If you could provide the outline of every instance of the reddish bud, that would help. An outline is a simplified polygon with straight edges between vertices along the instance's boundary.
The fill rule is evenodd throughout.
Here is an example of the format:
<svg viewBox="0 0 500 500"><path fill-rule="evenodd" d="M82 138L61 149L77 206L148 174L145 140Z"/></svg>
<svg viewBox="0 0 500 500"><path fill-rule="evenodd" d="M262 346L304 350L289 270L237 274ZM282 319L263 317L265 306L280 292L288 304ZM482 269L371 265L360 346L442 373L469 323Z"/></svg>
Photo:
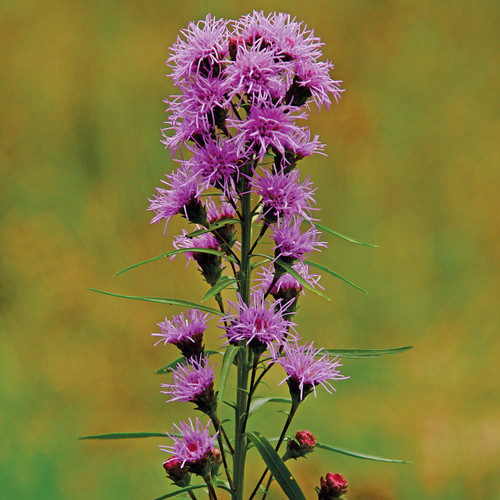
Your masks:
<svg viewBox="0 0 500 500"><path fill-rule="evenodd" d="M295 438L289 440L287 446L287 450L284 458L297 458L302 457L309 453L313 451L316 444L316 440L314 435L308 430L305 430L296 432Z"/></svg>
<svg viewBox="0 0 500 500"><path fill-rule="evenodd" d="M327 474L326 479L321 476L320 483L320 490L317 489L318 495L318 500L331 500L341 498L347 491L348 486L346 481L342 475L337 473L335 474L331 472Z"/></svg>
<svg viewBox="0 0 500 500"><path fill-rule="evenodd" d="M165 470L168 478L172 480L177 486L184 487L189 485L190 481L190 475L186 467L181 467L182 461L174 457L162 463Z"/></svg>

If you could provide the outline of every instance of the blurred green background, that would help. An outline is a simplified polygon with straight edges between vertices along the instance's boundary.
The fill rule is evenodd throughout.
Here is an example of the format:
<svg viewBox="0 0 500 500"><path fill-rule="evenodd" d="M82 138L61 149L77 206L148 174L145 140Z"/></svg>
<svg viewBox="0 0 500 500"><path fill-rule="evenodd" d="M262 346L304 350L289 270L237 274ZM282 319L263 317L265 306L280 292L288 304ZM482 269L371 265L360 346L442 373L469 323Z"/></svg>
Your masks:
<svg viewBox="0 0 500 500"><path fill-rule="evenodd" d="M345 360L343 372L351 376L332 398L323 391L301 407L294 429L308 428L323 442L372 454L410 460L413 465L375 463L321 451L291 466L308 498L314 498L313 488L328 471L340 472L350 481L350 499L500 499L500 426L498 365L500 206L498 143L498 28L500 20L497 2L372 1L164 2L2 0L0 7L0 160L2 171L0 187L0 330L0 401L1 405L0 498L5 499L153 499L169 491L157 439L104 442L77 441L77 436L110 432L171 430L171 423L193 414L181 405L166 406L159 391L160 377L151 373L177 355L171 350L152 347L156 323L177 310L152 304L110 298L86 291L91 287L128 294L198 299L205 291L193 266L186 271L184 261L157 262L114 278L116 270L167 251L183 222L172 223L166 238L160 225L149 226L148 198L173 164L159 141L164 114L162 99L173 91L163 63L179 30L210 12L219 17L236 18L254 8L289 12L306 22L326 42L325 56L336 64L335 78L345 80L343 100L329 112L313 113L311 127L327 145L328 157L309 158L300 167L314 179L323 221L332 228L381 246L373 250L334 239L319 260L369 290L368 297L331 277L321 279L332 302L309 296L297 314L302 334L325 346L376 348L415 345L414 349L399 356L376 360ZM283 417L270 405L253 423L275 436ZM208 346L217 346L220 332L213 326ZM250 476L262 469L253 451L254 469ZM283 498L275 488L272 498ZM285 386L274 392L286 395Z"/></svg>

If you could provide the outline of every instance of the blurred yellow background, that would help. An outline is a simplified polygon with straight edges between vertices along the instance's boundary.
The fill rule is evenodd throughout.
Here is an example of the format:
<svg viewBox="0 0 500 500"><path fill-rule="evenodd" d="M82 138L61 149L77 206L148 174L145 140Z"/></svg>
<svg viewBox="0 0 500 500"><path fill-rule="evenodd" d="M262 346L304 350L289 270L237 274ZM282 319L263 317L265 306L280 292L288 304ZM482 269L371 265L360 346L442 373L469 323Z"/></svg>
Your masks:
<svg viewBox="0 0 500 500"><path fill-rule="evenodd" d="M93 294L88 287L135 295L161 296L198 300L206 292L193 265L186 271L183 259L154 263L114 278L116 270L167 251L183 222L172 223L165 238L161 225L149 226L148 198L173 164L159 141L164 114L163 98L173 92L164 62L179 30L210 12L218 17L236 18L254 8L290 12L313 28L325 43L325 57L333 61L346 90L339 106L312 117L311 126L327 145L328 157L309 158L300 167L314 180L323 223L337 230L381 245L375 250L333 239L319 260L369 290L368 297L331 277L321 279L332 302L308 295L297 316L301 334L326 347L382 348L415 345L414 349L398 356L374 360L345 360L343 372L352 378L339 384L334 397L323 392L301 406L294 429L308 428L323 442L361 452L413 461L413 465L374 463L318 450L308 460L289 464L309 500L315 497L313 488L328 471L342 473L350 483L349 499L500 499L500 429L498 355L500 200L498 148L499 7L495 1L347 1L163 2L2 0L0 7L1 180L0 187L0 402L1 406L0 497L4 499L153 499L171 490L160 465L167 456L158 450L159 439L101 442L77 441L77 436L110 432L171 430L171 424L194 413L184 405L165 405L156 370L177 355L173 350L152 347L156 323L177 309ZM252 424L276 435L283 416L269 405ZM215 347L220 333L213 325L208 346ZM256 474L263 468L252 451ZM274 393L287 395L284 385ZM276 488L271 498L283 498Z"/></svg>

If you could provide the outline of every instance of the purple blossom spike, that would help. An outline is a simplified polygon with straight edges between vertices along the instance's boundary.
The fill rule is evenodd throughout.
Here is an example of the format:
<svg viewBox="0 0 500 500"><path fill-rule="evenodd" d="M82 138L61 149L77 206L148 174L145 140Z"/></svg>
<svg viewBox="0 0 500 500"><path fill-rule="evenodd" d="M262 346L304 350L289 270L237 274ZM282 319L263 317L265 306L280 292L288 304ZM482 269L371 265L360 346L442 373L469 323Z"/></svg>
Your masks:
<svg viewBox="0 0 500 500"><path fill-rule="evenodd" d="M154 344L156 345L162 342L166 345L169 343L178 347L186 358L200 355L203 351L202 340L203 342L203 334L207 327L208 313L203 313L196 309L189 309L184 313L172 316L171 320L166 319L158 324L162 333L153 333L152 336L161 338Z"/></svg>
<svg viewBox="0 0 500 500"><path fill-rule="evenodd" d="M193 222L201 223L206 222L206 214L200 200L201 191L196 178L189 169L183 168L179 168L176 172L166 175L167 181L162 180L170 189L157 188L157 193L150 201L149 210L153 211L157 214L152 218L151 223L156 223L164 219L166 224L175 215L180 213Z"/></svg>
<svg viewBox="0 0 500 500"><path fill-rule="evenodd" d="M273 227L273 238L275 242L275 254L277 258L282 258L288 261L293 261L297 259L303 260L314 250L318 250L322 247L326 247L327 243L319 240L321 233L313 225L303 233L301 227L302 220L299 216L286 219L280 219Z"/></svg>
<svg viewBox="0 0 500 500"><path fill-rule="evenodd" d="M179 459L182 463L182 469L186 464L189 471L197 474L204 475L209 468L214 457L214 450L218 432L213 436L210 435L209 430L211 419L205 428L197 416L195 426L190 418L189 422L180 422L179 426L174 424L171 434L167 434L174 442L172 446L166 446L160 445L160 450L173 454L172 460Z"/></svg>
<svg viewBox="0 0 500 500"><path fill-rule="evenodd" d="M283 310L286 310L287 304L283 305L281 301L277 301L272 303L268 300L264 300L262 293L254 293L252 297L252 301L250 305L245 304L240 295L237 302L228 301L229 304L235 308L235 314L230 314L221 320L230 325L226 330L224 336L228 338L229 343L234 344L243 341L260 354L274 342L280 342L289 335L290 330L296 325L283 317Z"/></svg>
<svg viewBox="0 0 500 500"><path fill-rule="evenodd" d="M344 380L350 378L340 374L337 368L341 366L339 356L331 359L328 352L321 355L323 348L315 349L313 342L299 346L297 339L293 339L287 341L282 344L282 354L276 346L272 346L271 350L274 360L283 366L288 376L278 385L280 385L287 380L292 398L298 401L302 401L312 391L316 394L316 386L319 384L323 386L327 392L331 394L331 390L336 391L330 381Z"/></svg>
<svg viewBox="0 0 500 500"><path fill-rule="evenodd" d="M275 170L271 172L267 171L262 176L253 178L251 182L252 190L262 197L262 202L263 206L262 211L267 222L275 222L278 218L296 215L300 216L306 219L311 219L311 211L315 209L312 206L315 202L313 195L316 189L313 189L308 176L301 185L299 175L299 171L295 170L287 174L283 171L277 171Z"/></svg>
<svg viewBox="0 0 500 500"><path fill-rule="evenodd" d="M216 401L213 388L214 376L213 367L209 366L208 361L206 357L199 356L188 359L186 364L180 363L173 371L173 382L165 384L161 384L163 394L167 394L170 398L167 402L192 402L196 404L201 411L209 414L216 410Z"/></svg>

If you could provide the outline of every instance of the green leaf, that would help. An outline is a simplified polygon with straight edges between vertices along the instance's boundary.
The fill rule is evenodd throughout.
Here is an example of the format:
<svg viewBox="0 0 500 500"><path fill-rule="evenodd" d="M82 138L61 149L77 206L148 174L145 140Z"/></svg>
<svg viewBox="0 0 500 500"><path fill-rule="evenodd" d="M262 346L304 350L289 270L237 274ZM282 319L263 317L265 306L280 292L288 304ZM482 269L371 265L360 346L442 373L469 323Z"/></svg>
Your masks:
<svg viewBox="0 0 500 500"><path fill-rule="evenodd" d="M367 243L353 238L333 230L319 223L314 222L316 223L313 223L315 227L325 232L333 235L350 242L364 246L378 248L379 246L375 244Z"/></svg>
<svg viewBox="0 0 500 500"><path fill-rule="evenodd" d="M289 499L294 500L306 500L304 495L299 486L280 456L278 454L268 440L257 432L251 432L246 434L257 449L269 469L282 489Z"/></svg>
<svg viewBox="0 0 500 500"><path fill-rule="evenodd" d="M142 432L137 432L135 433L115 433L78 437L78 439L83 440L90 439L105 440L128 439L144 438L153 437L167 437L166 433Z"/></svg>
<svg viewBox="0 0 500 500"><path fill-rule="evenodd" d="M186 358L182 356L178 358L170 363L157 370L152 373L157 374L166 374L170 372L176 368L178 364L182 363L186 361ZM221 352L212 350L205 350L203 354L206 355L218 354L222 354Z"/></svg>
<svg viewBox="0 0 500 500"><path fill-rule="evenodd" d="M307 263L311 266L321 270L330 274L340 279L350 285L366 294L368 294L368 292L362 288L351 281L330 269L320 264L307 260L303 261Z"/></svg>
<svg viewBox="0 0 500 500"><path fill-rule="evenodd" d="M322 349L325 351L333 355L337 356L337 355L345 359L358 359L379 358L392 355L398 354L406 351L413 348L413 346L405 346L400 348L378 349Z"/></svg>
<svg viewBox="0 0 500 500"><path fill-rule="evenodd" d="M225 226L230 224L234 224L238 223L239 225L240 221L237 219L225 219L223 220L215 223L209 226L208 228L204 229L200 229L190 233L185 236L191 238L208 233Z"/></svg>
<svg viewBox="0 0 500 500"><path fill-rule="evenodd" d="M275 266L279 266L286 270L290 274L305 288L330 301L331 299L325 294L321 290L316 289L312 286L289 264L278 258L275 262Z"/></svg>
<svg viewBox="0 0 500 500"><path fill-rule="evenodd" d="M358 458L362 459L385 462L394 463L410 464L411 463L401 460L395 459L391 459L369 455L357 452L346 450L319 443L316 443L315 448L319 448L338 453Z"/></svg>
<svg viewBox="0 0 500 500"><path fill-rule="evenodd" d="M249 415L251 415L265 404L270 402L283 403L291 403L291 399L287 398L275 397L266 397L264 398L259 398L252 400L249 411Z"/></svg>
<svg viewBox="0 0 500 500"><path fill-rule="evenodd" d="M157 498L154 500L163 500L177 496L192 490L208 487L204 484L199 484L201 485L194 485L183 488L172 493L167 494Z"/></svg>
<svg viewBox="0 0 500 500"><path fill-rule="evenodd" d="M164 298L141 297L135 296L130 296L113 293L89 288L88 290L99 293L120 298L123 298L158 303L170 305L174 305L183 307L192 308L218 315L219 316L224 316L223 313L215 309L202 305L191 302L178 299Z"/></svg>
<svg viewBox="0 0 500 500"><path fill-rule="evenodd" d="M123 269L114 274L114 278L115 277L127 271L148 263L168 257L173 256L178 254L194 252L195 253L204 253L219 256L225 258L230 261L237 262L235 258L224 253L224 252L212 249L206 248L182 248L180 249L174 250L150 259L146 260Z"/></svg>
<svg viewBox="0 0 500 500"><path fill-rule="evenodd" d="M217 396L218 400L222 400L224 391L232 364L235 357L241 348L245 348L242 346L234 346L230 345L226 350L224 355L222 364L220 377L218 394Z"/></svg>
<svg viewBox="0 0 500 500"><path fill-rule="evenodd" d="M222 276L217 283L208 290L201 300L202 303L206 301L220 293L224 289L238 282L234 277Z"/></svg>

